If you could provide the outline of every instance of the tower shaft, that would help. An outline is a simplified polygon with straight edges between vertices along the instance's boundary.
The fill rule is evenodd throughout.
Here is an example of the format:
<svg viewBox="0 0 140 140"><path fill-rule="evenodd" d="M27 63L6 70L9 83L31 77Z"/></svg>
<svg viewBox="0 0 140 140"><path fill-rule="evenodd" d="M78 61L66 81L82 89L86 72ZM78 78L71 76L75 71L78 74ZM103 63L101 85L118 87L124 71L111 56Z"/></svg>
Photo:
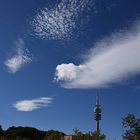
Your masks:
<svg viewBox="0 0 140 140"><path fill-rule="evenodd" d="M98 134L100 133L99 122L99 120L97 120L96 123L96 130Z"/></svg>

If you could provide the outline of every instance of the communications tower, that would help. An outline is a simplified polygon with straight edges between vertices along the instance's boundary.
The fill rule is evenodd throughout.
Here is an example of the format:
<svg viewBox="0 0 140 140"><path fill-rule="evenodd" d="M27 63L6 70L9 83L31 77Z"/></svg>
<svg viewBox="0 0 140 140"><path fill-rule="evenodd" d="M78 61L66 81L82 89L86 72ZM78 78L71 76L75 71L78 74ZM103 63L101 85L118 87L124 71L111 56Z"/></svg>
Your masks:
<svg viewBox="0 0 140 140"><path fill-rule="evenodd" d="M99 102L99 91L97 91L96 100L96 104L94 108L94 118L96 121L96 131L99 136L100 133L100 123L99 125L101 118L101 108Z"/></svg>

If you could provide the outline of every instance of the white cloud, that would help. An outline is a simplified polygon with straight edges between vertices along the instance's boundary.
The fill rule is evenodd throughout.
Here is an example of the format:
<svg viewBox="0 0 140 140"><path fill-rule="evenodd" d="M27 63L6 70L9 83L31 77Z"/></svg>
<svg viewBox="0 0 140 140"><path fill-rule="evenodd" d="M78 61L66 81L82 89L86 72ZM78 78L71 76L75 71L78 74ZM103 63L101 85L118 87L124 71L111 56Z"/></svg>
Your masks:
<svg viewBox="0 0 140 140"><path fill-rule="evenodd" d="M136 27L127 32L123 33L116 33L112 35L112 36L102 40L95 44L94 48L90 50L90 52L87 56L87 58L84 63L80 65L80 69L79 70L79 66L72 64L62 64L57 66L56 68L56 72L55 76L56 80L61 81L64 83L61 85L67 88L95 88L108 86L130 77L132 76L140 73L140 25L138 22L137 24L137 29Z"/></svg>
<svg viewBox="0 0 140 140"><path fill-rule="evenodd" d="M91 11L91 9L95 9L91 12L97 12L97 9L95 8L94 1L92 0L62 0L61 2L57 3L56 4L53 8L48 8L46 7L41 10L40 11L34 18L32 22L31 21L31 25L33 28L34 34L42 38L49 39L67 39L71 37L73 33L73 31L78 30L78 28L88 22L89 18L89 11Z"/></svg>
<svg viewBox="0 0 140 140"><path fill-rule="evenodd" d="M57 81L62 80L69 80L69 81L75 78L80 70L81 70L83 66L82 65L76 66L72 63L68 63L70 64L62 64L57 66L56 69L56 75L55 73L56 77L55 78Z"/></svg>
<svg viewBox="0 0 140 140"><path fill-rule="evenodd" d="M21 39L17 39L19 40L15 42L15 48L14 52L15 51L13 55L10 57L8 57L4 63L8 70L8 72L13 73L15 73L24 66L25 66L25 64L32 62L33 58L32 60L32 56L27 49L24 48L25 45L23 40Z"/></svg>
<svg viewBox="0 0 140 140"><path fill-rule="evenodd" d="M27 112L42 108L43 107L48 107L50 103L51 105L53 98L47 97L40 97L40 98L29 100L24 100L16 102L13 106L18 110L16 111L20 111Z"/></svg>

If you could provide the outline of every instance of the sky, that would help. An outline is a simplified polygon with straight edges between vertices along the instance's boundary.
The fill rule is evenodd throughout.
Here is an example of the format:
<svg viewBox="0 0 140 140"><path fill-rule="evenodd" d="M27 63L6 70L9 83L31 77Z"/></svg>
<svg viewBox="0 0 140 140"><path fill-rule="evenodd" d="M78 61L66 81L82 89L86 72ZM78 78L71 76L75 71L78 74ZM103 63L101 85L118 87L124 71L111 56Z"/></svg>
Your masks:
<svg viewBox="0 0 140 140"><path fill-rule="evenodd" d="M100 92L100 102L102 110L102 119L100 124L101 132L107 135L110 140L120 140L123 132L122 125L122 118L129 113L134 113L138 118L140 115L139 107L140 93L140 45L140 0L49 0L26 0L22 1L16 0L1 0L0 5L0 92L0 123L4 130L11 126L31 126L43 130L48 130L52 129L62 131L67 134L73 134L73 129L77 128L83 132L95 131L95 125L93 109L95 105L96 92L98 88Z"/></svg>

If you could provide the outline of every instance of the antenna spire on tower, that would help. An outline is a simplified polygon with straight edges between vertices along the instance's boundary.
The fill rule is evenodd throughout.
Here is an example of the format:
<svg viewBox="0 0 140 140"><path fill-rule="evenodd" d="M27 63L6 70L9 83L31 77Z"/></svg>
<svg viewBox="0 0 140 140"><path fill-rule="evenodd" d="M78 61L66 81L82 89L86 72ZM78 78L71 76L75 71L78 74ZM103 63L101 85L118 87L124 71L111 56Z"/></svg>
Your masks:
<svg viewBox="0 0 140 140"><path fill-rule="evenodd" d="M96 105L99 105L99 90L97 90L96 99Z"/></svg>

